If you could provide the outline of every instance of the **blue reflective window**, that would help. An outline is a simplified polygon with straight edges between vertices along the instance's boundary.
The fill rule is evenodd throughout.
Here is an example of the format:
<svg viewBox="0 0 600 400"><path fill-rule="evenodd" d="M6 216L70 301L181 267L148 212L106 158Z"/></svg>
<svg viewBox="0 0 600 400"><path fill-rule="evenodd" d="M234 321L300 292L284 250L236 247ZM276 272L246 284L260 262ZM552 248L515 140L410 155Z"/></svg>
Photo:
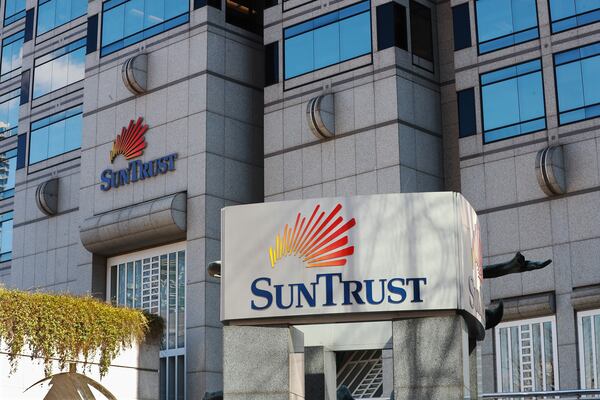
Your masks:
<svg viewBox="0 0 600 400"><path fill-rule="evenodd" d="M596 0L550 0L550 11L552 23L552 32L555 33L586 25L600 21L600 1Z"/></svg>
<svg viewBox="0 0 600 400"><path fill-rule="evenodd" d="M480 75L482 101L484 142L487 143L541 130L546 128L542 73L540 59Z"/></svg>
<svg viewBox="0 0 600 400"><path fill-rule="evenodd" d="M13 212L12 211L0 215L0 262L8 261L12 259L13 225Z"/></svg>
<svg viewBox="0 0 600 400"><path fill-rule="evenodd" d="M0 81L5 81L19 75L21 70L22 60L22 51L24 40L24 35L25 31L21 31L3 39L2 44L0 76Z"/></svg>
<svg viewBox="0 0 600 400"><path fill-rule="evenodd" d="M26 9L26 0L6 0L5 3L4 26L9 25L25 17L26 12L25 7Z"/></svg>
<svg viewBox="0 0 600 400"><path fill-rule="evenodd" d="M559 113L559 124L565 124L592 118L600 116L600 72L600 43L590 45L554 55L557 94Z"/></svg>
<svg viewBox="0 0 600 400"><path fill-rule="evenodd" d="M371 17L369 0L319 17L285 29L284 34L285 39L284 46L284 71L285 79L291 78L367 54L371 53Z"/></svg>
<svg viewBox="0 0 600 400"><path fill-rule="evenodd" d="M82 107L78 106L34 122L31 125L29 164L33 164L77 149L81 147L82 125Z"/></svg>
<svg viewBox="0 0 600 400"><path fill-rule="evenodd" d="M477 26L479 49L480 54L486 53L528 41L538 38L539 34L537 18L537 9L535 0L477 0L476 4Z"/></svg>
<svg viewBox="0 0 600 400"><path fill-rule="evenodd" d="M0 140L17 134L18 123L19 119L20 93L20 89L15 90L0 96Z"/></svg>
<svg viewBox="0 0 600 400"><path fill-rule="evenodd" d="M189 0L110 0L103 3L103 17L101 57L141 41L188 22L189 18Z"/></svg>
<svg viewBox="0 0 600 400"><path fill-rule="evenodd" d="M38 58L35 61L33 89L33 99L38 98L59 89L84 79L85 73L85 53L86 39L81 39L55 51Z"/></svg>
<svg viewBox="0 0 600 400"><path fill-rule="evenodd" d="M1 154L0 155L0 199L5 199L14 196L15 181L17 157L17 149L13 149Z"/></svg>
<svg viewBox="0 0 600 400"><path fill-rule="evenodd" d="M39 0L38 9L37 31L37 35L40 35L67 23L87 13L87 0Z"/></svg>

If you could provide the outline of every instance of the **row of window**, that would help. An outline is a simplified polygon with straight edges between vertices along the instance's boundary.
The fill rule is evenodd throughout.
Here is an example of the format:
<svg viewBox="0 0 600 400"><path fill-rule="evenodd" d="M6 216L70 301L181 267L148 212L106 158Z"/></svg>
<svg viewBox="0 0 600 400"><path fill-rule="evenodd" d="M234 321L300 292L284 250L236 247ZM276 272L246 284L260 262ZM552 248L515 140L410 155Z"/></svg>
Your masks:
<svg viewBox="0 0 600 400"><path fill-rule="evenodd" d="M283 29L283 78L287 80L372 53L372 31L371 2L366 0ZM411 47L413 64L433 72L433 30L431 10L418 2L411 0L409 4L411 39ZM377 33L377 49L381 50L395 46L408 51L408 27L406 7L394 2L378 5L376 9ZM265 46L265 85L276 84L279 80L278 62L279 64L278 43L274 42Z"/></svg>
<svg viewBox="0 0 600 400"><path fill-rule="evenodd" d="M480 75L481 99L482 107L484 143L488 143L546 129L546 117L542 68L540 60L534 60ZM554 61L559 117L559 124L563 125L600 116L600 82L597 78L600 74L600 43L590 45L555 54ZM474 88L458 92L459 128L461 138L476 133Z"/></svg>
<svg viewBox="0 0 600 400"><path fill-rule="evenodd" d="M556 321L555 316L513 321L499 324L495 329L496 378L499 392L516 392L549 391L559 390ZM580 388L585 389L600 389L600 310L591 310L577 313L578 351L580 378Z"/></svg>
<svg viewBox="0 0 600 400"><path fill-rule="evenodd" d="M478 50L480 55L539 38L538 17L536 0L476 0L475 4ZM552 33L557 33L600 21L600 2L596 0L549 0L549 4ZM455 50L471 47L469 4L465 3L453 8Z"/></svg>

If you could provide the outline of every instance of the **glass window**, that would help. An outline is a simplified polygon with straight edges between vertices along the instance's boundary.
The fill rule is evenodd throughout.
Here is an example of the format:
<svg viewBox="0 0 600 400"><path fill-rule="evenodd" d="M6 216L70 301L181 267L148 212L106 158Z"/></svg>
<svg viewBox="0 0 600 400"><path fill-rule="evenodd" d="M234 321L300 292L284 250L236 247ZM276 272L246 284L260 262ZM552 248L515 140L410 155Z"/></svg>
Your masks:
<svg viewBox="0 0 600 400"><path fill-rule="evenodd" d="M226 22L262 36L263 24L263 10L265 6L262 2L254 0L228 0L226 3Z"/></svg>
<svg viewBox="0 0 600 400"><path fill-rule="evenodd" d="M378 50L382 50L394 46L407 50L407 31L406 8L395 2L390 2L377 6L376 10L377 26L377 46Z"/></svg>
<svg viewBox="0 0 600 400"><path fill-rule="evenodd" d="M103 3L103 13L102 42L101 55L104 56L141 41L188 22L189 18L189 0L110 0Z"/></svg>
<svg viewBox="0 0 600 400"><path fill-rule="evenodd" d="M67 23L87 13L87 0L39 0L38 10L37 31L37 35L40 35Z"/></svg>
<svg viewBox="0 0 600 400"><path fill-rule="evenodd" d="M13 227L13 212L12 211L0 215L0 262L4 262L8 261L12 259L12 249Z"/></svg>
<svg viewBox="0 0 600 400"><path fill-rule="evenodd" d="M319 17L285 29L284 55L285 79L291 78L367 54L371 52L371 21L369 0Z"/></svg>
<svg viewBox="0 0 600 400"><path fill-rule="evenodd" d="M33 164L77 149L81 147L82 125L82 107L78 106L31 123L29 164Z"/></svg>
<svg viewBox="0 0 600 400"><path fill-rule="evenodd" d="M477 24L479 51L482 54L518 44L538 38L539 36L537 17L537 9L535 0L476 0L476 6Z"/></svg>
<svg viewBox="0 0 600 400"><path fill-rule="evenodd" d="M471 31L470 18L469 3L465 3L452 7L453 19L454 45L454 50L456 51L471 47L472 46L471 37Z"/></svg>
<svg viewBox="0 0 600 400"><path fill-rule="evenodd" d="M586 25L600 21L600 2L597 0L550 0L550 9L552 24L552 32L555 33L567 30L580 26Z"/></svg>
<svg viewBox="0 0 600 400"><path fill-rule="evenodd" d="M5 5L4 26L9 25L25 17L26 11L25 12L26 4L26 0L6 0Z"/></svg>
<svg viewBox="0 0 600 400"><path fill-rule="evenodd" d="M431 9L413 0L410 4L411 36L411 43L413 58L413 63L433 72L434 49L433 48Z"/></svg>
<svg viewBox="0 0 600 400"><path fill-rule="evenodd" d="M577 313L578 333L578 345L580 369L580 384L582 389L600 389L600 310L592 310Z"/></svg>
<svg viewBox="0 0 600 400"><path fill-rule="evenodd" d="M540 60L536 60L480 75L483 118L484 144L545 129L546 128L542 73Z"/></svg>
<svg viewBox="0 0 600 400"><path fill-rule="evenodd" d="M470 88L457 92L457 96L459 131L459 137L461 138L470 136L476 134L476 125L475 102L475 93L474 88Z"/></svg>
<svg viewBox="0 0 600 400"><path fill-rule="evenodd" d="M560 53L554 55L556 83L559 113L559 124L565 124L580 121L600 116L600 81L598 77L600 73L600 43L587 46Z"/></svg>
<svg viewBox="0 0 600 400"><path fill-rule="evenodd" d="M15 135L17 132L19 117L20 95L20 89L15 90L0 96L0 140Z"/></svg>
<svg viewBox="0 0 600 400"><path fill-rule="evenodd" d="M14 196L15 180L16 171L17 153L17 149L13 149L1 154L0 155L0 199L4 199L9 198Z"/></svg>
<svg viewBox="0 0 600 400"><path fill-rule="evenodd" d="M85 73L85 53L86 39L81 39L55 51L38 58L35 61L33 91L33 98L35 99L71 84L84 79Z"/></svg>
<svg viewBox="0 0 600 400"><path fill-rule="evenodd" d="M2 46L1 62L0 73L0 81L5 81L19 75L21 71L22 59L22 51L24 40L24 31L21 31L2 40Z"/></svg>
<svg viewBox="0 0 600 400"><path fill-rule="evenodd" d="M185 287L186 254L181 245L175 245L159 249L155 249L126 256L112 258L108 260L109 285L109 298L113 304L123 306L141 309L153 314L159 315L163 318L165 325L161 344L159 380L160 384L160 399L184 399L185 387Z"/></svg>
<svg viewBox="0 0 600 400"><path fill-rule="evenodd" d="M553 391L559 389L558 380L558 365L556 345L556 330L554 317L539 318L502 323L495 328L495 352L498 392L507 392Z"/></svg>

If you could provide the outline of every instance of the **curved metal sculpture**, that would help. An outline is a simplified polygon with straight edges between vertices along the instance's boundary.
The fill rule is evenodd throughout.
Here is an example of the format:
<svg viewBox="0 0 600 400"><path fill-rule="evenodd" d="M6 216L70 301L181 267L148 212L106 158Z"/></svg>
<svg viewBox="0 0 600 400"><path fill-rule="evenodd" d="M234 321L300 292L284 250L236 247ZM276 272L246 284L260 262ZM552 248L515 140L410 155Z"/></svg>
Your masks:
<svg viewBox="0 0 600 400"><path fill-rule="evenodd" d="M117 398L107 389L99 383L84 375L74 372L66 372L50 376L38 381L25 390L25 392L37 385L49 380L50 389L43 400L97 400L91 389L92 388L100 392L107 400L117 400Z"/></svg>
<svg viewBox="0 0 600 400"><path fill-rule="evenodd" d="M514 258L507 262L489 265L483 267L483 273L484 279L491 279L515 273L520 273L534 271L548 266L553 261L549 259L541 262L526 260L524 256L519 252L517 252ZM494 307L485 309L486 323L486 330L491 329L498 325L502 319L504 311L504 304L501 299Z"/></svg>

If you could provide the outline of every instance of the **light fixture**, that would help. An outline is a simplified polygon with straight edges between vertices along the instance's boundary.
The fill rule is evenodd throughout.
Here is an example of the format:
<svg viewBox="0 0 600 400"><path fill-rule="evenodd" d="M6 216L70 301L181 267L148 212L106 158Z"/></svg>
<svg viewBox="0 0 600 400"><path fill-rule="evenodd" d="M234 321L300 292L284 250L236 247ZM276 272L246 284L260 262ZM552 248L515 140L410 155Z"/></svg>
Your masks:
<svg viewBox="0 0 600 400"><path fill-rule="evenodd" d="M219 259L218 261L214 261L209 263L207 268L208 274L212 277L219 279L221 278L221 262Z"/></svg>

